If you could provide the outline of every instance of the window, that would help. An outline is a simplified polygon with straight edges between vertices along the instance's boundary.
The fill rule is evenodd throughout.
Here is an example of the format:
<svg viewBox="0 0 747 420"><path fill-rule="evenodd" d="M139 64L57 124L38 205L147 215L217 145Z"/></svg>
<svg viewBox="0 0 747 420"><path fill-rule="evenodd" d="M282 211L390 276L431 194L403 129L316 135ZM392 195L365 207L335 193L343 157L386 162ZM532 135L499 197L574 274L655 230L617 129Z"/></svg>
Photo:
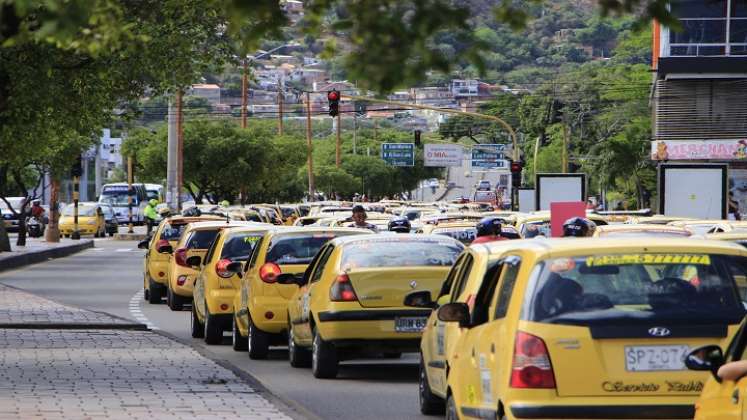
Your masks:
<svg viewBox="0 0 747 420"><path fill-rule="evenodd" d="M203 249L207 250L214 241L217 236L219 232L217 228L216 230L201 230L193 231L189 238L186 242L186 248L191 249Z"/></svg>
<svg viewBox="0 0 747 420"><path fill-rule="evenodd" d="M503 261L495 261L489 265L481 285L474 302L474 308L471 315L472 325L480 325L488 321L488 317L491 300L494 295L495 289L501 276L503 265Z"/></svg>
<svg viewBox="0 0 747 420"><path fill-rule="evenodd" d="M512 256L507 258L504 265L505 271L497 299L494 319L499 319L505 317L510 303L513 291L518 275L520 268L520 257Z"/></svg>
<svg viewBox="0 0 747 420"><path fill-rule="evenodd" d="M245 232L243 233L235 234L226 239L224 242L221 253L221 258L223 259L227 258L233 261L246 261L250 256L254 248L262 237L264 235L260 232Z"/></svg>
<svg viewBox="0 0 747 420"><path fill-rule="evenodd" d="M451 295L451 302L456 302L458 297L462 294L466 286L467 281L469 277L474 260L471 254L467 254L464 261L463 268L458 278L457 278L455 286Z"/></svg>
<svg viewBox="0 0 747 420"><path fill-rule="evenodd" d="M669 30L669 52L671 56L706 56L747 55L747 0L678 0L671 3L672 13L679 18L682 27L680 31Z"/></svg>
<svg viewBox="0 0 747 420"><path fill-rule="evenodd" d="M248 265L246 263L245 272L252 268L256 265L256 261L262 247L262 244L264 240L264 235L256 244L253 249L250 257L250 261Z"/></svg>
<svg viewBox="0 0 747 420"><path fill-rule="evenodd" d="M392 238L369 240L346 244L343 248L342 262L341 266L343 270L354 268L389 267L443 266L452 266L464 246L450 239L438 240L426 240L420 237L402 238L392 234Z"/></svg>
<svg viewBox="0 0 747 420"><path fill-rule="evenodd" d="M323 253L316 264L310 280L311 283L319 281L321 278L326 264L334 249L332 246L328 246L327 248L322 251Z"/></svg>
<svg viewBox="0 0 747 420"><path fill-rule="evenodd" d="M451 290L455 280L468 254L464 252L457 260L449 272L446 278L439 293L438 298L442 297L449 294Z"/></svg>

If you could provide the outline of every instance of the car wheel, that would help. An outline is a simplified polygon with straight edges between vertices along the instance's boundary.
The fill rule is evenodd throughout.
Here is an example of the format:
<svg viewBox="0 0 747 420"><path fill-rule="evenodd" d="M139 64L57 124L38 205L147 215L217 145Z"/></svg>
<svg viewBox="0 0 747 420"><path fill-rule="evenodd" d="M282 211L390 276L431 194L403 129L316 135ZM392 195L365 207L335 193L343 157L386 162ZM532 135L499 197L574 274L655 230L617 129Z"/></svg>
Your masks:
<svg viewBox="0 0 747 420"><path fill-rule="evenodd" d="M289 324L288 331L288 343L289 361L291 366L297 368L303 368L311 366L311 355L308 348L301 347L296 344L292 327Z"/></svg>
<svg viewBox="0 0 747 420"><path fill-rule="evenodd" d="M248 333L248 351L250 359L257 360L268 358L270 338L269 334L261 330L254 325L250 316L249 320Z"/></svg>
<svg viewBox="0 0 747 420"><path fill-rule="evenodd" d="M213 345L221 344L223 339L223 330L218 319L210 314L207 307L207 303L205 306L204 334L205 343Z"/></svg>
<svg viewBox="0 0 747 420"><path fill-rule="evenodd" d="M314 337L312 347L312 374L317 378L336 378L338 371L339 363L336 349L333 344L323 340L316 330L314 330Z"/></svg>
<svg viewBox="0 0 747 420"><path fill-rule="evenodd" d="M236 320L233 316L232 319L232 346L235 351L248 351L248 340L241 336L240 332L237 325Z"/></svg>
<svg viewBox="0 0 747 420"><path fill-rule="evenodd" d="M115 233L114 231L111 231L108 233L110 237L113 237Z"/></svg>
<svg viewBox="0 0 747 420"><path fill-rule="evenodd" d="M148 302L152 304L158 304L162 303L162 291L159 284L158 286L153 280L149 280L149 291Z"/></svg>
<svg viewBox="0 0 747 420"><path fill-rule="evenodd" d="M454 400L453 395L449 394L446 404L446 420L459 420L458 411Z"/></svg>
<svg viewBox="0 0 747 420"><path fill-rule="evenodd" d="M191 311L191 336L194 338L204 338L204 328L197 315L195 306L193 303Z"/></svg>
<svg viewBox="0 0 747 420"><path fill-rule="evenodd" d="M149 291L146 287L146 289L144 289L143 297L145 301L148 301L149 299Z"/></svg>
<svg viewBox="0 0 747 420"><path fill-rule="evenodd" d="M174 293L170 287L167 290L167 303L169 307L172 311L183 311L183 303L182 298Z"/></svg>
<svg viewBox="0 0 747 420"><path fill-rule="evenodd" d="M445 408L444 400L440 398L432 393L428 381L426 369L422 355L421 354L419 368L419 404L421 413L425 415L433 415L444 414Z"/></svg>

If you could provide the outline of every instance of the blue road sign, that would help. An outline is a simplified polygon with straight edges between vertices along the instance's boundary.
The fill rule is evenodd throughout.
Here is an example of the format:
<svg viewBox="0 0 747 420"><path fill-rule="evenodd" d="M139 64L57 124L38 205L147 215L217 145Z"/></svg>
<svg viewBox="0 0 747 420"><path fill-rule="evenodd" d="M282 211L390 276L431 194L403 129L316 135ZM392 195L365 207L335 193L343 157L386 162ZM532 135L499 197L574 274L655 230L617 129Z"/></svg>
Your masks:
<svg viewBox="0 0 747 420"><path fill-rule="evenodd" d="M482 170L504 168L508 167L508 163L505 159L504 151L505 151L507 145L503 144L482 144L473 146L471 156L471 164L472 168Z"/></svg>
<svg viewBox="0 0 747 420"><path fill-rule="evenodd" d="M391 166L410 167L414 166L415 156L415 147L414 143L383 143L381 146L381 156L384 161Z"/></svg>

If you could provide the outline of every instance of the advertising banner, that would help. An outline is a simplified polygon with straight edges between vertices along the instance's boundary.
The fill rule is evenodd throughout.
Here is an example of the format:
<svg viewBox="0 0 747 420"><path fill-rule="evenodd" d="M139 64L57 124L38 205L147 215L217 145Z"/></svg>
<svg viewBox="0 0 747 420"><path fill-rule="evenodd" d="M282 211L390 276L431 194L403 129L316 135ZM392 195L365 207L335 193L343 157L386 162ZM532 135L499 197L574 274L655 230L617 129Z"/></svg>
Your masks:
<svg viewBox="0 0 747 420"><path fill-rule="evenodd" d="M429 167L458 167L462 166L462 161L464 153L464 149L462 145L440 144L424 144L424 166Z"/></svg>
<svg viewBox="0 0 747 420"><path fill-rule="evenodd" d="M719 160L747 160L747 139L735 139L735 140L671 141L665 140L651 142L651 159L660 161L673 160L704 160L708 159Z"/></svg>
<svg viewBox="0 0 747 420"><path fill-rule="evenodd" d="M552 237L563 237L563 224L569 219L576 217L586 217L586 207L585 202L581 201L577 202L554 202L550 203L551 219L551 227Z"/></svg>

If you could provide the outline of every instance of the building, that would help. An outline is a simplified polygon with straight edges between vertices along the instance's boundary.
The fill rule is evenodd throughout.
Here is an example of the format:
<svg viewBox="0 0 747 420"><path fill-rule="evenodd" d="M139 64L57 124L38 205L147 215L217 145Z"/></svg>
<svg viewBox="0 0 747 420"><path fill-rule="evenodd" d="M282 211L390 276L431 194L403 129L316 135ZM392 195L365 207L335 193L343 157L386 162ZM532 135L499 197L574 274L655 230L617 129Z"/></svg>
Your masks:
<svg viewBox="0 0 747 420"><path fill-rule="evenodd" d="M479 81L475 79L469 79L465 80L461 79L455 79L451 81L451 89L453 96L457 98L472 97L477 97L479 92Z"/></svg>
<svg viewBox="0 0 747 420"><path fill-rule="evenodd" d="M694 1L674 0L671 4L673 14L680 20L683 29L679 33L655 22L653 32L654 108L654 119L651 148L651 158L656 161L728 162L730 166L731 186L743 209L747 208L747 110L747 4L742 0L710 0Z"/></svg>
<svg viewBox="0 0 747 420"><path fill-rule="evenodd" d="M220 86L213 84L195 84L191 86L189 94L195 96L202 97L208 100L212 104L219 104L221 99Z"/></svg>

